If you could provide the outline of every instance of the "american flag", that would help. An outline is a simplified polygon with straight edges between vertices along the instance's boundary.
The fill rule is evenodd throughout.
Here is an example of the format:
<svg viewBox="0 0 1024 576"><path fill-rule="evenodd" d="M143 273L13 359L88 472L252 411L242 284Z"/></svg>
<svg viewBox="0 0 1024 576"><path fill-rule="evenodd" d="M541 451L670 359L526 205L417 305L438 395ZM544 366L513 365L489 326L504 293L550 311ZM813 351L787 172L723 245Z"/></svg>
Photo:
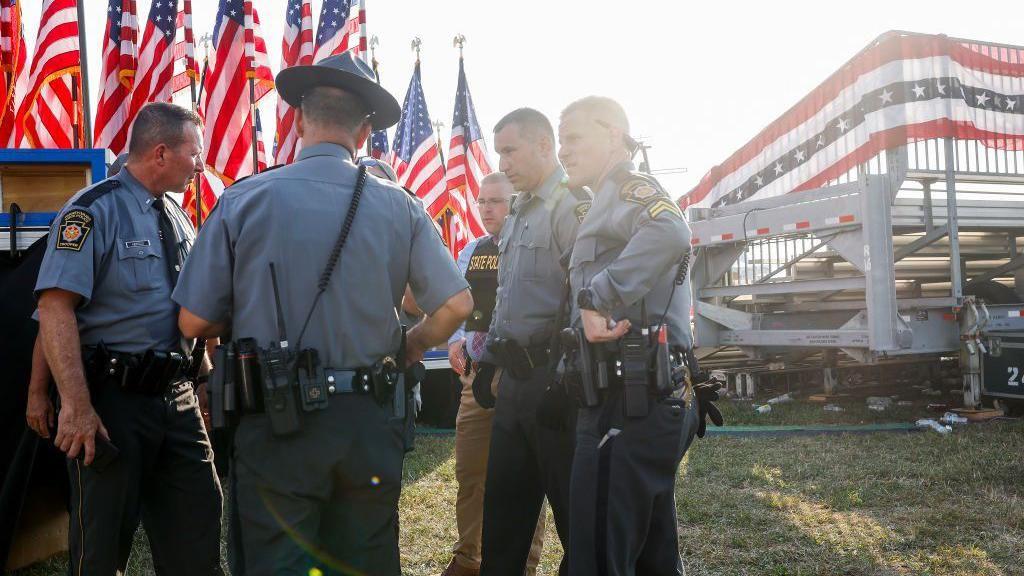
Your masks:
<svg viewBox="0 0 1024 576"><path fill-rule="evenodd" d="M352 50L354 56L366 59L368 54L365 27L365 8L361 0L357 6L355 0L325 0L320 16L316 39L316 46L313 61L318 62L329 56Z"/></svg>
<svg viewBox="0 0 1024 576"><path fill-rule="evenodd" d="M83 126L83 109L81 104L80 59L76 0L42 0L41 19L26 95L19 108L16 121L24 133L28 146L38 148L70 148L86 142Z"/></svg>
<svg viewBox="0 0 1024 576"><path fill-rule="evenodd" d="M374 130L371 135L370 142L370 157L388 162L389 150L388 138L386 130Z"/></svg>
<svg viewBox="0 0 1024 576"><path fill-rule="evenodd" d="M153 0L147 19L139 55L139 68L130 105L130 119L133 120L140 109L149 102L170 102L172 94L171 79L173 74L174 60L173 46L176 32L177 10L177 0Z"/></svg>
<svg viewBox="0 0 1024 576"><path fill-rule="evenodd" d="M434 219L440 218L448 204L448 195L446 191L444 168L427 108L421 82L420 63L417 61L404 103L402 113L394 137L394 156L392 160L397 174L399 184L407 188L423 201L429 215Z"/></svg>
<svg viewBox="0 0 1024 576"><path fill-rule="evenodd" d="M171 91L175 94L182 90L191 86L193 81L199 81L199 71L195 55L195 42L192 21L192 0L183 0L183 8L178 11L176 21L176 30L180 30L181 34L175 32L177 40L173 47L173 60L175 64L175 73L171 81ZM178 71L179 62L182 70Z"/></svg>
<svg viewBox="0 0 1024 576"><path fill-rule="evenodd" d="M255 111L255 121L257 141L257 155L258 173L263 171L268 167L264 140L263 135L261 117L258 107Z"/></svg>
<svg viewBox="0 0 1024 576"><path fill-rule="evenodd" d="M129 113L129 101L131 97L137 63L136 51L137 27L135 0L108 0L107 23L102 56L103 65L99 98L94 129L94 145L99 148L109 148L116 156L127 148L128 131L134 115Z"/></svg>
<svg viewBox="0 0 1024 576"><path fill-rule="evenodd" d="M914 141L948 137L979 140L990 147L1024 150L1024 50L1007 47L984 46L942 36L894 32L884 34L722 164L712 168L695 188L680 200L681 206L722 206L753 198L761 199L822 186L886 150Z"/></svg>
<svg viewBox="0 0 1024 576"><path fill-rule="evenodd" d="M202 209L202 216L201 220L205 221L217 200L222 194L225 188L224 183L213 173L207 169L196 178L200 182L201 196L203 202ZM182 204L183 209L187 211L195 219L195 197L194 190L196 179L194 179L185 193Z"/></svg>
<svg viewBox="0 0 1024 576"><path fill-rule="evenodd" d="M16 129L19 125L15 122L16 106L23 99L27 86L28 77L23 73L27 62L27 48L24 37L19 0L0 0L0 104L0 147L17 147L21 139L21 131Z"/></svg>
<svg viewBox="0 0 1024 576"><path fill-rule="evenodd" d="M460 57L458 82L447 165L447 191L450 197L453 227L450 247L456 257L466 243L475 238L486 234L475 200L479 193L480 180L492 171L487 158L485 142L476 115L465 73L463 61Z"/></svg>
<svg viewBox="0 0 1024 576"><path fill-rule="evenodd" d="M288 0L286 6L285 27L282 48L281 69L299 65L310 65L313 61L312 17L310 0ZM277 107L277 132L275 140L275 158L277 164L286 164L293 161L298 149L298 136L295 123L295 109L286 103L283 99L279 99Z"/></svg>
<svg viewBox="0 0 1024 576"><path fill-rule="evenodd" d="M252 144L253 130L252 104L259 101L273 86L273 76L268 64L266 45L260 32L258 15L250 0L221 0L213 38L213 54L206 74L202 108L205 121L205 146L207 167L227 184L253 173ZM250 99L250 77L254 78L254 98Z"/></svg>

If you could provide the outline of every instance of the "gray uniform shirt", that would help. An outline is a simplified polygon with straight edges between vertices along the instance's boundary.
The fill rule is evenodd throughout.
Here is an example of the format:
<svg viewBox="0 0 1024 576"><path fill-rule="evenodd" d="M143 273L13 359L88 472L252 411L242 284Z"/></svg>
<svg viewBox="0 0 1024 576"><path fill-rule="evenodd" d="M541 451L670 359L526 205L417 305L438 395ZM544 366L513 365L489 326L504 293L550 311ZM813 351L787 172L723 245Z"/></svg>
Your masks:
<svg viewBox="0 0 1024 576"><path fill-rule="evenodd" d="M512 339L524 346L548 343L563 295L566 270L561 261L572 249L578 227L589 201L579 202L568 189L566 173L559 165L536 191L520 194L513 205L498 239L499 251L498 284L495 309L487 342L497 337Z"/></svg>
<svg viewBox="0 0 1024 576"><path fill-rule="evenodd" d="M57 288L80 294L83 299L76 312L81 344L96 345L102 341L110 349L127 353L136 353L151 349L163 351L182 351L181 336L177 326L178 308L171 299L172 286L159 233L158 211L151 206L155 197L126 168L112 178L76 193L62 209L51 227L47 246L35 288L36 295L48 289ZM185 258L195 238L194 229L186 213L169 197L165 196L166 209L179 239L179 256ZM98 190L109 186L108 181L116 181L117 187L98 195Z"/></svg>
<svg viewBox="0 0 1024 576"><path fill-rule="evenodd" d="M289 344L294 348L317 291L317 285L351 202L358 170L346 149L333 143L304 147L294 163L249 178L227 189L204 225L173 296L180 305L209 322L230 322L234 338L254 337L261 347L279 340L269 263L274 262ZM324 366L341 369L367 366L398 351L401 332L397 311L408 283L419 305L428 314L435 312L447 299L468 286L422 208L397 185L368 174L365 188L339 263L310 321L300 346L317 349Z"/></svg>
<svg viewBox="0 0 1024 576"><path fill-rule="evenodd" d="M645 298L649 324L659 323L669 299L679 263L690 246L690 230L679 208L667 193L653 179L632 174L633 164L626 162L616 167L597 188L591 208L580 226L570 266L570 277L574 296L581 288L590 287L594 294L594 306L617 320L628 318L636 330L641 328L641 300ZM689 321L690 301L690 286L688 281L676 289L667 316L671 343L688 347L692 345L692 334ZM573 322L578 325L580 312L573 297Z"/></svg>

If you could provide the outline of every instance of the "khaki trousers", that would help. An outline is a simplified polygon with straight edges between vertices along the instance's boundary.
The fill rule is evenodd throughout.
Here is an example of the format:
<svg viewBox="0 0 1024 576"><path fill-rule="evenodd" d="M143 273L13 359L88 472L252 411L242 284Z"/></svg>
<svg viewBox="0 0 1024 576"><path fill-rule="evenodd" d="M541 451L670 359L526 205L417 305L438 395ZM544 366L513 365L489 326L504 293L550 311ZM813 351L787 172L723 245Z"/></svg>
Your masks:
<svg viewBox="0 0 1024 576"><path fill-rule="evenodd" d="M458 484L456 511L459 537L453 549L454 560L462 567L477 570L481 562L481 537L485 481L494 411L484 409L477 404L472 392L472 384L475 372L467 376L460 376L462 391L456 423L455 451L456 459L456 477ZM542 507L528 558L526 572L527 576L534 576L542 552L545 517ZM497 386L501 373L499 368L492 383L492 392L498 393Z"/></svg>

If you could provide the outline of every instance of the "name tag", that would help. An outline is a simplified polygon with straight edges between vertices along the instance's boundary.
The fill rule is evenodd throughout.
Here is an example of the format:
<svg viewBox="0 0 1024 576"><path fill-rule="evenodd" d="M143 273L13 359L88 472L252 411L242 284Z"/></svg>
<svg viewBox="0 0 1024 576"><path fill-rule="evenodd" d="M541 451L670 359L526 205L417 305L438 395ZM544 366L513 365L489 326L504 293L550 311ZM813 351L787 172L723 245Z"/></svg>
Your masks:
<svg viewBox="0 0 1024 576"><path fill-rule="evenodd" d="M145 239L143 240L134 240L125 242L126 248L147 247L151 246L150 240Z"/></svg>

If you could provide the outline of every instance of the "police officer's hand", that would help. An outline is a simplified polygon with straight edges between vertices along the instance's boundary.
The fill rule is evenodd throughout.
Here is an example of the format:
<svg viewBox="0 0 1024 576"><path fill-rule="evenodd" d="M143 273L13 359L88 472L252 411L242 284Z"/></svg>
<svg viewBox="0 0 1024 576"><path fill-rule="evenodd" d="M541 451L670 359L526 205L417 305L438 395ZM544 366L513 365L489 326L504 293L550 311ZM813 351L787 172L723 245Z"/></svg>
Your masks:
<svg viewBox="0 0 1024 576"><path fill-rule="evenodd" d="M588 341L594 343L609 342L617 340L624 336L629 330L631 325L628 319L624 319L617 322L613 322L607 317L594 310L581 310L581 318L585 334Z"/></svg>
<svg viewBox="0 0 1024 576"><path fill-rule="evenodd" d="M97 434L108 440L110 436L90 402L85 402L81 404L64 403L58 418L57 434L54 443L61 450L66 453L68 458L77 458L79 454L84 452L83 464L89 466L93 461L95 454L95 438Z"/></svg>
<svg viewBox="0 0 1024 576"><path fill-rule="evenodd" d="M55 412L46 389L37 390L30 387L28 398L26 413L26 417L27 425L41 437L46 438L50 437L49 429L54 425Z"/></svg>
<svg viewBox="0 0 1024 576"><path fill-rule="evenodd" d="M474 398L481 407L489 410L495 406L496 400L492 392L491 386L497 369L496 365L486 362L480 362L477 366L477 371L472 386Z"/></svg>
<svg viewBox="0 0 1024 576"><path fill-rule="evenodd" d="M713 402L720 399L718 391L722 388L722 384L715 380L709 380L693 386L694 395L698 403L699 420L697 434L698 438L704 438L706 431L706 422L709 417L715 426L721 426L725 423L721 412Z"/></svg>
<svg viewBox="0 0 1024 576"><path fill-rule="evenodd" d="M448 348L448 355L449 363L453 371L458 375L468 375L465 359L465 354L463 351L466 341L465 337L458 340L450 344Z"/></svg>
<svg viewBox="0 0 1024 576"><path fill-rule="evenodd" d="M208 433L212 431L212 425L209 407L209 400L207 383L203 382L203 383L196 385L195 392L203 421L206 429Z"/></svg>

